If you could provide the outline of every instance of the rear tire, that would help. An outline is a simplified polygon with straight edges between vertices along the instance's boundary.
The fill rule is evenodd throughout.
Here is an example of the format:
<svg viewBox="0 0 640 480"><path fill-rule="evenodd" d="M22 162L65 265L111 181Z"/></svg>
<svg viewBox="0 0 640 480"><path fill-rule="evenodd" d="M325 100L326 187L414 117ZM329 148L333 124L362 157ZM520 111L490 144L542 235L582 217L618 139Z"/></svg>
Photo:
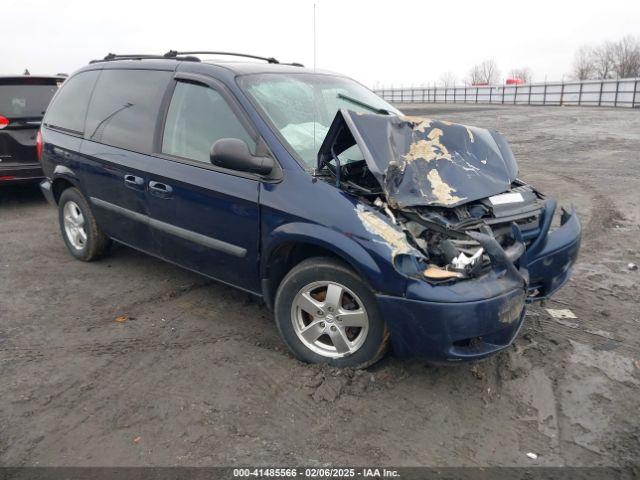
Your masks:
<svg viewBox="0 0 640 480"><path fill-rule="evenodd" d="M105 255L109 248L111 241L102 231L97 224L94 216L85 198L77 188L72 187L63 191L58 202L59 216L59 222L62 236L69 251L75 258L88 262L95 260Z"/></svg>
<svg viewBox="0 0 640 480"><path fill-rule="evenodd" d="M284 277L277 290L274 310L276 323L282 339L297 358L308 363L324 363L337 367L366 368L380 359L385 353L388 347L389 334L378 308L374 294L358 275L343 263L331 257L315 257L305 260L297 265Z"/></svg>

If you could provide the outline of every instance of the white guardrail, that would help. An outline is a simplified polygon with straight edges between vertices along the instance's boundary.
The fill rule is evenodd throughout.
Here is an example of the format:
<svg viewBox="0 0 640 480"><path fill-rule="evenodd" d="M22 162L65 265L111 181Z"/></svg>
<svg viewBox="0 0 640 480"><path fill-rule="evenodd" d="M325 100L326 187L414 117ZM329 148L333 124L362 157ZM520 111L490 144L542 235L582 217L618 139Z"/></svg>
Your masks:
<svg viewBox="0 0 640 480"><path fill-rule="evenodd" d="M470 86L444 87L423 87L376 89L375 93L391 103L449 103L527 105L564 105L621 107L640 108L640 78L617 79L562 82L537 83L516 85Z"/></svg>

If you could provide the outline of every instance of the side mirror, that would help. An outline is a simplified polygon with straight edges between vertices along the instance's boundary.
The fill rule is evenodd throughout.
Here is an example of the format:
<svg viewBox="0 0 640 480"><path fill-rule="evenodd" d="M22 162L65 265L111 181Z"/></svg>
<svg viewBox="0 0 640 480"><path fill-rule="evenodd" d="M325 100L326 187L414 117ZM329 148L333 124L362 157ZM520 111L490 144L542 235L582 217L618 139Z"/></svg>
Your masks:
<svg viewBox="0 0 640 480"><path fill-rule="evenodd" d="M274 161L271 157L252 156L247 145L243 140L235 138L224 138L216 141L211 148L210 155L210 160L213 165L228 169L259 174L262 175L268 175L274 169Z"/></svg>

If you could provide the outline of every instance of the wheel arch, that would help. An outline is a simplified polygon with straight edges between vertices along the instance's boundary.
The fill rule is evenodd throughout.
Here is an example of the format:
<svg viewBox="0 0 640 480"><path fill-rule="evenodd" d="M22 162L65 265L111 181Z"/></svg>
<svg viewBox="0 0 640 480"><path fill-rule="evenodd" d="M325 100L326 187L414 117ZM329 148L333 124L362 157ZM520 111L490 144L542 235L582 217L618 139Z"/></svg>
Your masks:
<svg viewBox="0 0 640 480"><path fill-rule="evenodd" d="M52 180L52 193L56 204L58 203L63 191L69 188L75 187L80 189L80 183L74 172L66 166L61 165L57 165L53 171Z"/></svg>
<svg viewBox="0 0 640 480"><path fill-rule="evenodd" d="M331 257L339 259L358 274L363 281L375 292L380 290L383 275L378 265L369 253L361 246L353 240L338 232L319 225L306 223L290 223L275 229L264 243L265 247L263 251L260 271L263 296L266 304L271 310L277 289L284 277L293 267L305 259L316 256Z"/></svg>

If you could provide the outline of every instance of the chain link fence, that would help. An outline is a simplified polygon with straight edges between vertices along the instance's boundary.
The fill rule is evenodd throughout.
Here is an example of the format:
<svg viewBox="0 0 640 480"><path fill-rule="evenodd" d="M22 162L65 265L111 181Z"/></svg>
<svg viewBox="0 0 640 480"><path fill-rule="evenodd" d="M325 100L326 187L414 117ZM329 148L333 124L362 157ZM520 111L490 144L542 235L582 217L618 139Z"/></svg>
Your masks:
<svg viewBox="0 0 640 480"><path fill-rule="evenodd" d="M534 105L602 106L640 108L640 78L630 78L628 79L615 79L563 82L536 83L519 85L490 86L395 88L374 90L378 95L392 103L457 103L480 104Z"/></svg>

